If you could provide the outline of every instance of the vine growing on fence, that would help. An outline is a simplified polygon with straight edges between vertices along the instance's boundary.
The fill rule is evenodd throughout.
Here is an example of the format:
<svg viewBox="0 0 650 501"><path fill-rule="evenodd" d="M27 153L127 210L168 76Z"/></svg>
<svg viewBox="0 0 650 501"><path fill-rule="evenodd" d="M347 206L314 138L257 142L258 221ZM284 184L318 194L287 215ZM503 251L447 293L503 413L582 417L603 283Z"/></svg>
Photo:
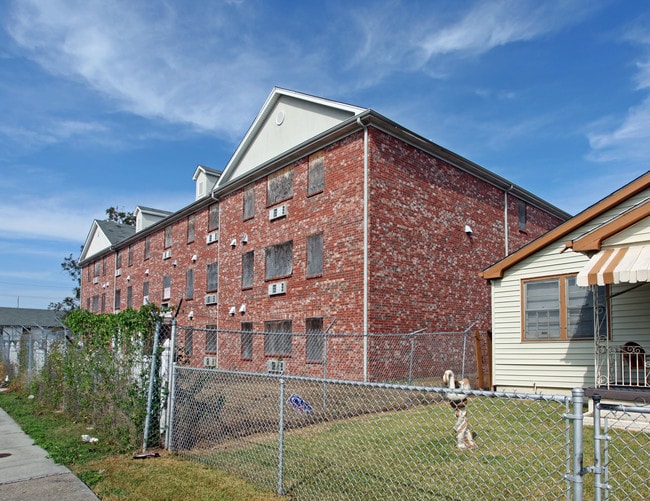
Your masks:
<svg viewBox="0 0 650 501"><path fill-rule="evenodd" d="M72 312L66 317L65 322L70 331L65 341L49 356L36 387L37 396L46 404L61 409L73 418L91 423L98 432L124 446L135 446L141 438L145 420L149 372L156 323L160 318L160 312L154 304L142 306L139 311L128 309L115 314L98 314L79 309Z"/></svg>

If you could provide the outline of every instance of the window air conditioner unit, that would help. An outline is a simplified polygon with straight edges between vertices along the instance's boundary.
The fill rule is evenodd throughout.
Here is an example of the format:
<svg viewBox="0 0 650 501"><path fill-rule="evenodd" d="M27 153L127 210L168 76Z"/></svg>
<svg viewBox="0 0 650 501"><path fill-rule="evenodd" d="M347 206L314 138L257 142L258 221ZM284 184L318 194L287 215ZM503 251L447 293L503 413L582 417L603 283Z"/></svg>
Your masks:
<svg viewBox="0 0 650 501"><path fill-rule="evenodd" d="M276 360L268 360L267 363L267 372L272 373L284 373L285 367L285 363L284 361Z"/></svg>
<svg viewBox="0 0 650 501"><path fill-rule="evenodd" d="M215 294L209 294L204 297L204 304L208 305L217 303L217 295Z"/></svg>
<svg viewBox="0 0 650 501"><path fill-rule="evenodd" d="M165 260L171 258L172 252L171 254L171 249L168 249L163 252L163 260Z"/></svg>
<svg viewBox="0 0 650 501"><path fill-rule="evenodd" d="M269 220L274 220L279 218L284 217L287 215L287 206L283 204L284 205L277 206L269 210Z"/></svg>
<svg viewBox="0 0 650 501"><path fill-rule="evenodd" d="M219 233L220 232L216 231L206 235L206 243L209 244L216 242L218 242L219 238Z"/></svg>
<svg viewBox="0 0 650 501"><path fill-rule="evenodd" d="M286 282L284 281L282 282L278 282L270 284L269 283L268 290L268 295L272 296L273 295L285 294L286 292Z"/></svg>
<svg viewBox="0 0 650 501"><path fill-rule="evenodd" d="M93 280L92 284L93 283L94 284L98 284L99 280L99 278L98 277L94 277Z"/></svg>
<svg viewBox="0 0 650 501"><path fill-rule="evenodd" d="M116 269L115 272L115 277L117 277L121 276L121 269Z"/></svg>
<svg viewBox="0 0 650 501"><path fill-rule="evenodd" d="M203 360L204 367L216 367L216 357L210 356L205 356Z"/></svg>

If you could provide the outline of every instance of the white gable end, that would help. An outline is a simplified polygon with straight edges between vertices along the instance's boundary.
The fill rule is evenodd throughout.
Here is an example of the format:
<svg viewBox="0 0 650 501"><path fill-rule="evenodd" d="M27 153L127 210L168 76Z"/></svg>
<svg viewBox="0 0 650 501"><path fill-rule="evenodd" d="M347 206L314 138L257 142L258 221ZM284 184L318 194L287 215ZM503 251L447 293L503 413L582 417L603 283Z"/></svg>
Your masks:
<svg viewBox="0 0 650 501"><path fill-rule="evenodd" d="M110 247L111 245L110 241L98 225L95 224L93 230L89 243L87 245L84 249L84 257L89 257L94 255Z"/></svg>
<svg viewBox="0 0 650 501"><path fill-rule="evenodd" d="M259 166L339 124L361 112L365 109L284 90L275 89L269 98L225 169L219 184L225 183L253 171Z"/></svg>

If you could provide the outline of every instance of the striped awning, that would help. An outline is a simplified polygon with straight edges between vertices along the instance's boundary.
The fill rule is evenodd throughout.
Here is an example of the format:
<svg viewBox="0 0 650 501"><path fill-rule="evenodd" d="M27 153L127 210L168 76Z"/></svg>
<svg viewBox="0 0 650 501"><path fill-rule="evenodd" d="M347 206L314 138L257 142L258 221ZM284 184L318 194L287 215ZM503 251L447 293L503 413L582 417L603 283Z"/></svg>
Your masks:
<svg viewBox="0 0 650 501"><path fill-rule="evenodd" d="M650 245L634 245L636 246L610 248L601 250L591 257L589 261L578 274L576 282L580 286L646 282L650 282Z"/></svg>

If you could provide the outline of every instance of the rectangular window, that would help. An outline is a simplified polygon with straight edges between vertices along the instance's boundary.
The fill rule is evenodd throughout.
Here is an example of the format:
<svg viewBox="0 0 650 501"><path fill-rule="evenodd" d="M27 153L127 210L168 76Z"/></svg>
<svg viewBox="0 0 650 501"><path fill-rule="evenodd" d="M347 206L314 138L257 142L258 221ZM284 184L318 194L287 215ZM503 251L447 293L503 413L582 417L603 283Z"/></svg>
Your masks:
<svg viewBox="0 0 650 501"><path fill-rule="evenodd" d="M102 293L101 298L101 313L105 313L106 309L106 293Z"/></svg>
<svg viewBox="0 0 650 501"><path fill-rule="evenodd" d="M122 266L122 254L120 250L116 251L116 269L120 269Z"/></svg>
<svg viewBox="0 0 650 501"><path fill-rule="evenodd" d="M266 265L265 277L267 280L277 278L289 276L292 274L292 250L293 244L291 240L283 243L266 248L266 253L265 257Z"/></svg>
<svg viewBox="0 0 650 501"><path fill-rule="evenodd" d="M133 266L133 246L129 246L128 249L128 267Z"/></svg>
<svg viewBox="0 0 650 501"><path fill-rule="evenodd" d="M99 310L99 297L100 296L96 295L92 297L92 311L94 312L98 312Z"/></svg>
<svg viewBox="0 0 650 501"><path fill-rule="evenodd" d="M321 233L307 237L307 276L317 276L322 275L323 271L323 234Z"/></svg>
<svg viewBox="0 0 650 501"><path fill-rule="evenodd" d="M208 231L212 231L219 228L219 204L212 204L209 208L209 212Z"/></svg>
<svg viewBox="0 0 650 501"><path fill-rule="evenodd" d="M523 281L523 298L524 306L523 310L524 340L531 341L553 341L583 339L594 339L594 298L591 288L577 286L575 276L566 276ZM599 318L601 322L599 329L599 335L605 336L607 332L607 320L606 291L605 287L598 287Z"/></svg>
<svg viewBox="0 0 650 501"><path fill-rule="evenodd" d="M150 258L150 250L151 238L152 237L148 236L146 238L145 236L144 253L144 259L146 260Z"/></svg>
<svg viewBox="0 0 650 501"><path fill-rule="evenodd" d="M187 243L191 243L194 242L195 238L195 215L193 214L189 216L188 215L187 224Z"/></svg>
<svg viewBox="0 0 650 501"><path fill-rule="evenodd" d="M133 297L132 290L132 286L128 286L127 289L127 305L126 303L127 308L131 308L132 306L132 301Z"/></svg>
<svg viewBox="0 0 650 501"><path fill-rule="evenodd" d="M164 248L168 248L172 246L172 226L170 225L165 228L164 233Z"/></svg>
<svg viewBox="0 0 650 501"><path fill-rule="evenodd" d="M241 358L249 360L253 358L253 322L241 322Z"/></svg>
<svg viewBox="0 0 650 501"><path fill-rule="evenodd" d="M322 317L312 317L306 319L306 362L322 362L323 360L324 339L323 332L323 321Z"/></svg>
<svg viewBox="0 0 650 501"><path fill-rule="evenodd" d="M193 329L188 327L185 331L185 345L184 349L186 357L187 356L191 356L193 353Z"/></svg>
<svg viewBox="0 0 650 501"><path fill-rule="evenodd" d="M526 202L522 200L518 200L518 229L521 231L526 231L527 221L526 206Z"/></svg>
<svg viewBox="0 0 650 501"><path fill-rule="evenodd" d="M146 281L144 282L143 283L143 298L147 298L149 295L149 283L150 282Z"/></svg>
<svg viewBox="0 0 650 501"><path fill-rule="evenodd" d="M218 343L216 325L207 325L206 328L207 329L206 334L206 350L205 348L206 353L210 353L213 354L217 353L217 349Z"/></svg>
<svg viewBox="0 0 650 501"><path fill-rule="evenodd" d="M106 259L105 257L102 261L102 275L104 276L106 275L106 271L107 267Z"/></svg>
<svg viewBox="0 0 650 501"><path fill-rule="evenodd" d="M218 290L218 263L214 262L207 265L207 278L206 291L210 292Z"/></svg>
<svg viewBox="0 0 650 501"><path fill-rule="evenodd" d="M186 289L185 298L188 299L193 299L194 291L194 270L189 268L186 272Z"/></svg>
<svg viewBox="0 0 650 501"><path fill-rule="evenodd" d="M293 195L293 170L292 166L288 166L268 176L267 193L267 205L270 206L287 199L291 198Z"/></svg>
<svg viewBox="0 0 650 501"><path fill-rule="evenodd" d="M114 303L114 308L115 310L119 310L120 309L121 299L121 291L122 290L119 289L115 290Z"/></svg>
<svg viewBox="0 0 650 501"><path fill-rule="evenodd" d="M164 275L163 278L163 295L162 300L166 300L171 298L171 275Z"/></svg>
<svg viewBox="0 0 650 501"><path fill-rule="evenodd" d="M268 321L264 323L265 335L265 355L290 355L292 351L292 322L289 318L282 320Z"/></svg>
<svg viewBox="0 0 650 501"><path fill-rule="evenodd" d="M308 195L312 195L324 191L324 152L320 151L309 156L308 185Z"/></svg>
<svg viewBox="0 0 650 501"><path fill-rule="evenodd" d="M249 288L253 286L254 270L254 251L250 251L242 254L242 288Z"/></svg>
<svg viewBox="0 0 650 501"><path fill-rule="evenodd" d="M93 277L98 277L100 273L100 262L98 261L94 263Z"/></svg>
<svg viewBox="0 0 650 501"><path fill-rule="evenodd" d="M245 190L243 196L243 220L247 220L253 218L255 213L255 209L254 200L255 202L254 193L254 188L250 188Z"/></svg>

